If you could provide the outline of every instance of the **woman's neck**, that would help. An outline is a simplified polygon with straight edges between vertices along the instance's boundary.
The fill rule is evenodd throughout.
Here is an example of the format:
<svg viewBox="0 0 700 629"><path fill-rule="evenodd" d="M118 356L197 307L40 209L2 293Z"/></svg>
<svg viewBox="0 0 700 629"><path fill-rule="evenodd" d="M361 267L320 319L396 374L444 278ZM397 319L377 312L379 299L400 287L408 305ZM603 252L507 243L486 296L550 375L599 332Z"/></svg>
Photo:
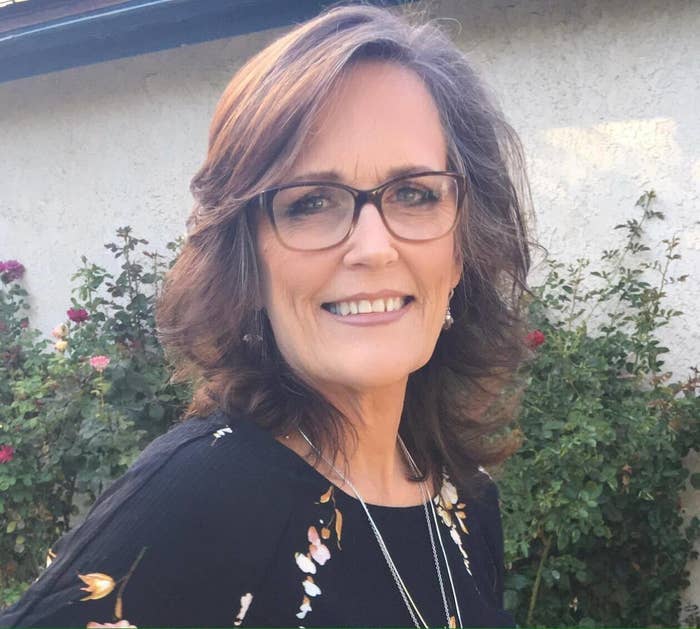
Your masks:
<svg viewBox="0 0 700 629"><path fill-rule="evenodd" d="M408 464L398 442L398 433L404 401L406 386L404 382L377 390L351 394L347 392L325 391L326 396L348 419L350 425L344 434L341 449L333 463L335 467L357 490L367 503L391 506L410 506L422 503L421 486L407 479ZM354 498L354 492L332 468L321 461L317 466L317 470ZM300 436L290 435L288 439L280 440L286 445L308 460L313 454Z"/></svg>

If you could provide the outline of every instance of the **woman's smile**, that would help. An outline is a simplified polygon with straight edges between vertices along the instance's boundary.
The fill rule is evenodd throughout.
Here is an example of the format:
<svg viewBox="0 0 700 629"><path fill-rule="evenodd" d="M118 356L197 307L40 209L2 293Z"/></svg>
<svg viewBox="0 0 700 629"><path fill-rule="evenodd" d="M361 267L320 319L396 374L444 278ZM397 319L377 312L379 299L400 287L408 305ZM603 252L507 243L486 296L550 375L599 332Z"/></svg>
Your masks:
<svg viewBox="0 0 700 629"><path fill-rule="evenodd" d="M390 297L385 299L378 298L371 301L367 299L361 299L357 301L343 301L322 306L333 318L341 323L360 326L371 325L381 325L397 321L403 317L411 306L412 298L406 297Z"/></svg>
<svg viewBox="0 0 700 629"><path fill-rule="evenodd" d="M327 312L343 323L354 325L379 325L394 322L401 318L407 311L414 299L413 295L386 291L372 293L360 293L334 301L323 303L321 307Z"/></svg>

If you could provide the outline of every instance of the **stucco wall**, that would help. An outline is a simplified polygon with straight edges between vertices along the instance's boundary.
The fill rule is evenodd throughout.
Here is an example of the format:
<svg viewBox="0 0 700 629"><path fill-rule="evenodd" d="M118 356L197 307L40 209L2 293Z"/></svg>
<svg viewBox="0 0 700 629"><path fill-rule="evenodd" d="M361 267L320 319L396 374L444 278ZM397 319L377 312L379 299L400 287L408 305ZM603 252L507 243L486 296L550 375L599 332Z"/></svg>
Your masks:
<svg viewBox="0 0 700 629"><path fill-rule="evenodd" d="M567 259L593 255L618 242L613 226L634 215L633 204L644 189L654 188L668 220L649 229L653 242L677 233L682 239L677 274L689 273L691 282L668 289L674 304L688 314L664 332L671 350L668 363L681 376L689 365L700 363L700 324L695 312L700 296L700 117L696 111L700 97L700 4L691 0L574 0L488 1L444 0L432 3L429 13L443 19L487 79L522 139L527 154L540 240L554 255ZM19 258L28 268L26 283L34 299L33 324L47 330L62 319L69 304L69 278L83 253L97 262L109 262L102 246L120 225L130 224L157 246L182 233L190 202L187 183L204 156L208 122L218 96L238 64L280 33L268 31L0 84L0 259ZM700 565L696 562L688 600L700 601ZM700 498L686 500L687 511L700 514Z"/></svg>

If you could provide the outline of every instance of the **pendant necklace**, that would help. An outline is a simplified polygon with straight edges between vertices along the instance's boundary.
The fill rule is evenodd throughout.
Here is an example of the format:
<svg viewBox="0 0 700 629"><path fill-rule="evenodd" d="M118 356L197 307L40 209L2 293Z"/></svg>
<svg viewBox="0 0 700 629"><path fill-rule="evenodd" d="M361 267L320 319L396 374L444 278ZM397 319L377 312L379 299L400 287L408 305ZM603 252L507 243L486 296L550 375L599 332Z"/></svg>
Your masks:
<svg viewBox="0 0 700 629"><path fill-rule="evenodd" d="M420 481L420 488L433 557L446 619L445 627L450 627L463 626L458 600L434 505L423 481ZM313 443L299 426L298 431L302 437L313 450L353 492L363 508L369 524L403 601L415 627L428 629L430 626L422 615L402 578L378 528L362 496L349 479L337 469L333 462L329 461ZM431 522L431 514L446 569L457 619L450 614L444 582ZM419 469L399 435L398 440L404 454L414 474L420 475Z"/></svg>

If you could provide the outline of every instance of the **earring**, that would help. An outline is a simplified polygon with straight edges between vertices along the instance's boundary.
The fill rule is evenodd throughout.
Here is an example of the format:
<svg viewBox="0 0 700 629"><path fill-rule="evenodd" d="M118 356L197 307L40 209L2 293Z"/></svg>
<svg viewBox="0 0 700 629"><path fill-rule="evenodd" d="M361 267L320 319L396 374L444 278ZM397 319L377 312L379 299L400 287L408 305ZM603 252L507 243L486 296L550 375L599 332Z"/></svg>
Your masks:
<svg viewBox="0 0 700 629"><path fill-rule="evenodd" d="M442 329L447 330L451 328L454 322L454 319L451 312L450 306L450 302L454 294L454 288L450 292L448 299L448 304L447 306L443 324Z"/></svg>
<svg viewBox="0 0 700 629"><path fill-rule="evenodd" d="M253 318L253 322L249 331L243 335L242 340L246 345L251 346L261 345L264 340L263 335L262 315L262 311L255 311Z"/></svg>

